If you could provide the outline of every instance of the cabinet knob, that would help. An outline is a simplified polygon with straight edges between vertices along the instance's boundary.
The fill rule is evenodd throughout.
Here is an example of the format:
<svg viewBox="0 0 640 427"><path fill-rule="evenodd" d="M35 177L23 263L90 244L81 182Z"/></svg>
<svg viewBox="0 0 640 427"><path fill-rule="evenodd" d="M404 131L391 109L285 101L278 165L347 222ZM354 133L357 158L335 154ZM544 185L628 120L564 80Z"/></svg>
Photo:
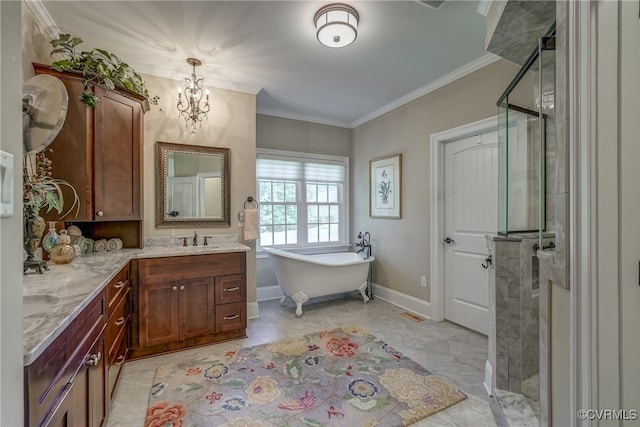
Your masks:
<svg viewBox="0 0 640 427"><path fill-rule="evenodd" d="M125 319L126 320L124 316L120 316L115 322L116 327L117 326L120 326L125 323Z"/></svg>
<svg viewBox="0 0 640 427"><path fill-rule="evenodd" d="M180 290L184 290L185 288L184 284L183 286L182 284L180 287Z"/></svg>
<svg viewBox="0 0 640 427"><path fill-rule="evenodd" d="M227 292L231 292L236 291L240 289L239 287L234 287L230 288L224 288L224 291Z"/></svg>
<svg viewBox="0 0 640 427"><path fill-rule="evenodd" d="M119 281L113 286L117 289L121 289L120 288L124 287L125 283L124 281Z"/></svg>
<svg viewBox="0 0 640 427"><path fill-rule="evenodd" d="M173 285L171 289L173 290L171 291L176 291L178 289L176 285Z"/></svg>
<svg viewBox="0 0 640 427"><path fill-rule="evenodd" d="M125 356L123 355L119 355L115 363L118 366L123 364L125 360Z"/></svg>
<svg viewBox="0 0 640 427"><path fill-rule="evenodd" d="M101 217L105 214L104 213L103 211L99 211L95 214L99 217Z"/></svg>
<svg viewBox="0 0 640 427"><path fill-rule="evenodd" d="M85 363L88 366L97 366L100 360L101 360L101 356L102 356L100 352L97 353L88 357Z"/></svg>

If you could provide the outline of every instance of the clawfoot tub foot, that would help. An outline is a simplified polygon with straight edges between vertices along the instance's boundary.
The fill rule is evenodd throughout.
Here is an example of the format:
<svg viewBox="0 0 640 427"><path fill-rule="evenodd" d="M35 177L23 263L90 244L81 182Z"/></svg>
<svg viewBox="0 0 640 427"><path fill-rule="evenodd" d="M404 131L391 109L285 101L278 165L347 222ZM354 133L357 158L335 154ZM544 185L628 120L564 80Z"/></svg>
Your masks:
<svg viewBox="0 0 640 427"><path fill-rule="evenodd" d="M302 305L309 300L309 297L305 294L303 292L299 291L294 296L293 294L292 299L296 304L297 305L296 312L296 316L299 317L302 315Z"/></svg>
<svg viewBox="0 0 640 427"><path fill-rule="evenodd" d="M368 288L368 283L365 281L359 288L360 294L361 294L363 298L363 302L366 303L370 300L370 297L366 294L367 286Z"/></svg>
<svg viewBox="0 0 640 427"><path fill-rule="evenodd" d="M285 302L287 297L286 295L283 295L281 299L280 300L280 304L283 305L284 305Z"/></svg>

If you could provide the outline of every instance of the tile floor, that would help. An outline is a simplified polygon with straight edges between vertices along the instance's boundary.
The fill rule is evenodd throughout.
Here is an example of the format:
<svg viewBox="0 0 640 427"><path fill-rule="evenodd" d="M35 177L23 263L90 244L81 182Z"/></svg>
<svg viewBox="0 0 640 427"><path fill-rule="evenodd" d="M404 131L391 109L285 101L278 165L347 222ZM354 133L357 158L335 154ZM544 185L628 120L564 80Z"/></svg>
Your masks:
<svg viewBox="0 0 640 427"><path fill-rule="evenodd" d="M484 367L487 356L487 337L448 322L416 322L401 315L403 309L378 299L363 303L359 295L354 293L331 298L313 300L305 304L302 317L295 318L295 305L291 302L282 307L277 300L259 302L260 319L249 320L246 339L238 340L130 362L126 362L107 427L143 427L149 393L156 369L160 366L170 365L186 357L215 353L270 342L293 335L300 335L347 325L359 325L399 350L434 373L449 381L468 395L467 399L414 425L419 426L456 426L479 427L496 425L491 408L491 401L483 387Z"/></svg>

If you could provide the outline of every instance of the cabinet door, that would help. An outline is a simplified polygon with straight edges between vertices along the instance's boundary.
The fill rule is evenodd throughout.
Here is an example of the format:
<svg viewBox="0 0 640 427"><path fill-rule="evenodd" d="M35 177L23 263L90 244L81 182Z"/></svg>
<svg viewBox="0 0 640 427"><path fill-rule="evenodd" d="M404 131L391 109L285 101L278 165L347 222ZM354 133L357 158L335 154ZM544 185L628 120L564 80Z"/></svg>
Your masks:
<svg viewBox="0 0 640 427"><path fill-rule="evenodd" d="M86 423L87 417L86 392L84 388L74 383L67 383L64 398L60 400L60 405L56 408L52 416L41 425L48 427L70 427L82 425ZM86 375L86 370L82 370L76 377L81 383L85 381Z"/></svg>
<svg viewBox="0 0 640 427"><path fill-rule="evenodd" d="M93 117L91 108L82 102L81 97L83 90L82 82L78 80L61 79L67 90L69 99L66 118L63 126L58 134L49 147L52 151L47 151L47 156L52 162L52 171L53 177L64 180L71 184L76 191L79 199L79 209L76 217L75 210L62 218L55 210L44 216L49 220L91 220L93 216L93 190L91 179L92 144L87 135L87 129L93 126ZM65 202L62 213L67 211L73 198L72 190L66 186L61 186L63 197Z"/></svg>
<svg viewBox="0 0 640 427"><path fill-rule="evenodd" d="M206 335L215 334L215 318L214 281L214 277L205 277L179 281L179 288L180 292L179 297L180 340Z"/></svg>
<svg viewBox="0 0 640 427"><path fill-rule="evenodd" d="M140 283L139 292L139 336L140 346L145 347L176 342L179 340L178 319L178 300L179 294L177 282L173 283L161 282Z"/></svg>
<svg viewBox="0 0 640 427"><path fill-rule="evenodd" d="M113 92L96 87L95 91L101 100L95 108L94 141L94 206L95 220L142 220L140 207L141 169L142 110L139 103Z"/></svg>

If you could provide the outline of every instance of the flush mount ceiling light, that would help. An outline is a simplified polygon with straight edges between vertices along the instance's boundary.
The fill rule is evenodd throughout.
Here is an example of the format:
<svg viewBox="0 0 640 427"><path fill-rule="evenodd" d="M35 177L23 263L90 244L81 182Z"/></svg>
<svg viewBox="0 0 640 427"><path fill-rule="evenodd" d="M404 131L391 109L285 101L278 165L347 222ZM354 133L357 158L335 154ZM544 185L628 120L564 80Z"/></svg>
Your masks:
<svg viewBox="0 0 640 427"><path fill-rule="evenodd" d="M202 120L207 117L207 113L210 111L209 96L209 90L204 91L202 86L204 82L204 78L197 78L195 71L196 67L202 65L201 61L195 58L187 58L187 63L193 67L191 78L184 78L183 83L183 88L179 88L178 97L177 108L179 112L188 124L190 123L192 128L192 134L195 134L198 127ZM203 99L204 96L204 106L201 108L200 104ZM182 95L183 90L186 99L184 101Z"/></svg>
<svg viewBox="0 0 640 427"><path fill-rule="evenodd" d="M338 48L347 46L355 40L357 36L357 28L359 16L355 9L345 4L330 4L320 9L315 15L314 20L317 32L317 38L319 42L328 47Z"/></svg>

